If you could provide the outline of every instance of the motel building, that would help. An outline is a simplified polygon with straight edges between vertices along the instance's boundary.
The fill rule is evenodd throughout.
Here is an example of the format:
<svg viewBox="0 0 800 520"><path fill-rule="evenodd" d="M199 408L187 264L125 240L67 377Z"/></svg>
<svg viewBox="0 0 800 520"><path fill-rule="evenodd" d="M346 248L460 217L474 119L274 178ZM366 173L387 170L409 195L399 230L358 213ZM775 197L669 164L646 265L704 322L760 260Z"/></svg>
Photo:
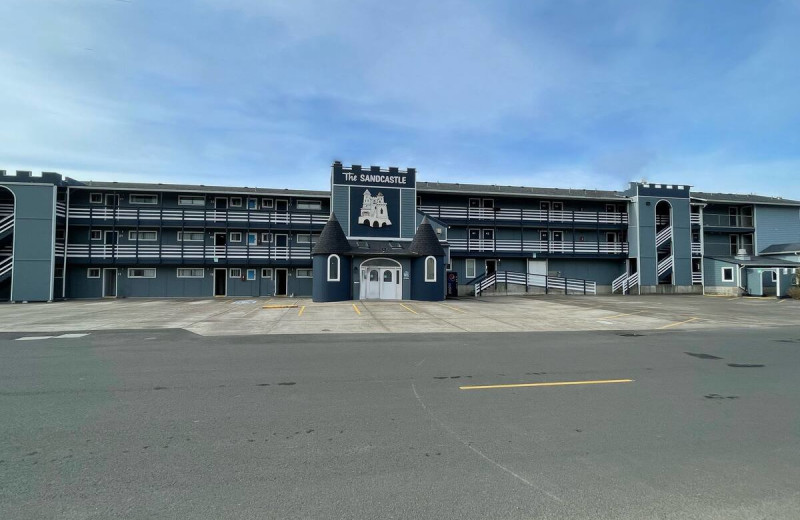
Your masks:
<svg viewBox="0 0 800 520"><path fill-rule="evenodd" d="M800 201L755 195L695 192L687 185L634 182L621 191L523 187L417 181L415 169L349 166L332 164L330 191L165 184L78 181L55 173L0 172L0 301L29 302L85 298L312 297L314 301L373 300L441 300L449 296L508 294L659 294L666 293L785 296L796 280L800 261Z"/></svg>

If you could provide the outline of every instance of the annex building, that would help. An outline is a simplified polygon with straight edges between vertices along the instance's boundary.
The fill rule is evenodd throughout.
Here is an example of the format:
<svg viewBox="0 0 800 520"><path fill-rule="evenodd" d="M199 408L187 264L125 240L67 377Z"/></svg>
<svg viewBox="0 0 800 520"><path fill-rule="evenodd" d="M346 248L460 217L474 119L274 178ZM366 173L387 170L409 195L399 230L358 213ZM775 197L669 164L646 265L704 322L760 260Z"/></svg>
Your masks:
<svg viewBox="0 0 800 520"><path fill-rule="evenodd" d="M519 292L575 294L620 293L702 293L783 296L795 282L800 262L800 201L754 195L694 192L688 185L631 183L623 192L426 182L417 180L416 169L346 166L336 161L332 166L330 191L136 183L79 181L54 173L0 172L0 301L48 301L64 298L312 296L316 302L358 299L441 300L447 296Z"/></svg>

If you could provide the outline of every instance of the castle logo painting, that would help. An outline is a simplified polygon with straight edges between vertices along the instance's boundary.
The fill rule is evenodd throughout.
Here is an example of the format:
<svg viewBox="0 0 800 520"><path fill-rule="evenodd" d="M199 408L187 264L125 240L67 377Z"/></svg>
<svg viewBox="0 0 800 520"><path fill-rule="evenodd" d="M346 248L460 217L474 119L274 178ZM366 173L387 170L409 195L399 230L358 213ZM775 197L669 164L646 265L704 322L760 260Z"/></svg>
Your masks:
<svg viewBox="0 0 800 520"><path fill-rule="evenodd" d="M392 224L388 216L387 205L381 192L379 192L373 197L368 189L364 191L363 202L358 220L358 223L372 227L386 227Z"/></svg>

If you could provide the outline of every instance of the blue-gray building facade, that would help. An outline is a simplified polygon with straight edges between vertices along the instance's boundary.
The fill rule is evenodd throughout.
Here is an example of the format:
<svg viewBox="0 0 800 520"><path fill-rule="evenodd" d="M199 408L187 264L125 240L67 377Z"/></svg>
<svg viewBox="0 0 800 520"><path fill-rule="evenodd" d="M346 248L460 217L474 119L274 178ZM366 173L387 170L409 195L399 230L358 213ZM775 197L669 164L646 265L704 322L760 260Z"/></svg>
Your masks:
<svg viewBox="0 0 800 520"><path fill-rule="evenodd" d="M632 183L623 191L534 188L417 181L415 169L345 166L337 162L331 166L331 191L111 182L82 182L52 173L0 172L0 301L48 301L62 298L319 296L324 301L347 299L439 299L452 295L524 292L784 294L793 282L800 257L800 202L773 197L695 192L688 185ZM348 244L346 253L314 254L315 244L333 214ZM439 244L413 244L423 226L427 238L435 237Z"/></svg>

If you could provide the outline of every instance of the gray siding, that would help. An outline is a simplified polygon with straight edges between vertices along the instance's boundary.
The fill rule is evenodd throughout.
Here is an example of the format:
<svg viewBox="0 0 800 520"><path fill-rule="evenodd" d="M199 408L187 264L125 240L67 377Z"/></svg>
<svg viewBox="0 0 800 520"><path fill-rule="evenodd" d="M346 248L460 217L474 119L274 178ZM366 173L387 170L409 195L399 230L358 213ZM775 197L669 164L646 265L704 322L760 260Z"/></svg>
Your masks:
<svg viewBox="0 0 800 520"><path fill-rule="evenodd" d="M401 189L400 193L401 209L400 207L401 223L400 237L411 239L414 237L416 230L416 190L412 189Z"/></svg>
<svg viewBox="0 0 800 520"><path fill-rule="evenodd" d="M332 186L332 211L335 215L343 229L345 235L350 236L349 197L349 186Z"/></svg>
<svg viewBox="0 0 800 520"><path fill-rule="evenodd" d="M800 242L800 208L794 207L762 206L757 206L755 210L756 238L755 236L757 250L761 251L774 244Z"/></svg>
<svg viewBox="0 0 800 520"><path fill-rule="evenodd" d="M704 258L704 285L709 286L728 287L732 288L737 286L738 268L735 264L710 258ZM734 272L734 277L732 282L726 282L722 280L722 267L732 267Z"/></svg>

